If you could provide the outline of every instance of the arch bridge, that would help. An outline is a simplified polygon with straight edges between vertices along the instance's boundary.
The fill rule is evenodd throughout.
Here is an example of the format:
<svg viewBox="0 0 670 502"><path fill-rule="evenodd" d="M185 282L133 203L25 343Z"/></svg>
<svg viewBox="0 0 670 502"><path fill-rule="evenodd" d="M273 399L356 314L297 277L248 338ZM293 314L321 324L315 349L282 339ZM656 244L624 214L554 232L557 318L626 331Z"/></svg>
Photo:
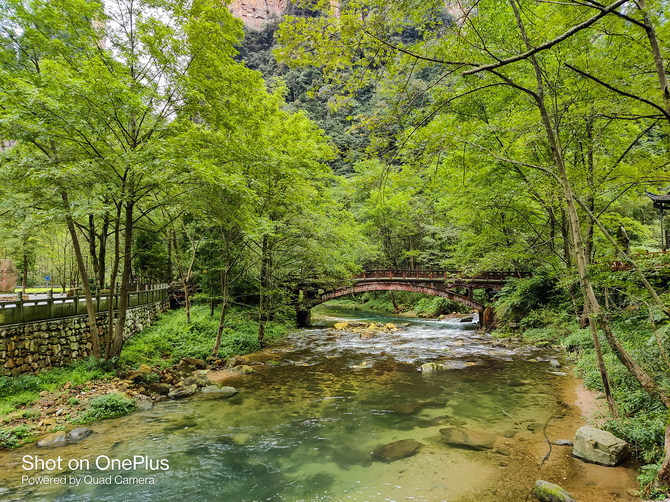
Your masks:
<svg viewBox="0 0 670 502"><path fill-rule="evenodd" d="M469 275L456 270L419 270L397 269L379 269L365 271L352 277L348 284L329 291L303 289L303 301L297 309L298 324L302 326L309 324L311 308L332 299L348 295L370 291L405 291L441 297L463 304L479 313L480 327L490 327L494 320L494 312L472 297L475 289L485 289L489 295L501 289L511 277L526 277L531 274L522 272L489 271L474 275Z"/></svg>

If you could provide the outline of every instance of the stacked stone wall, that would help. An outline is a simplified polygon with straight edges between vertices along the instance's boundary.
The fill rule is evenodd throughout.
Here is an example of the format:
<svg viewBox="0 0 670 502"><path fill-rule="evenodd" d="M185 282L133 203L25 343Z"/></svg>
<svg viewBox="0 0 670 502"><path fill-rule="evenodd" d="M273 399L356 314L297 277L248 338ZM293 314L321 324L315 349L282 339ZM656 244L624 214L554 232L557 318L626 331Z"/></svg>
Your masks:
<svg viewBox="0 0 670 502"><path fill-rule="evenodd" d="M0 326L0 375L17 375L65 365L86 357L92 354L87 315L69 317L11 325ZM144 305L128 309L124 337L127 338L149 326L155 321L159 314L167 310L168 302L164 300L156 303ZM96 316L99 334L105 333L108 325L108 313L98 313Z"/></svg>

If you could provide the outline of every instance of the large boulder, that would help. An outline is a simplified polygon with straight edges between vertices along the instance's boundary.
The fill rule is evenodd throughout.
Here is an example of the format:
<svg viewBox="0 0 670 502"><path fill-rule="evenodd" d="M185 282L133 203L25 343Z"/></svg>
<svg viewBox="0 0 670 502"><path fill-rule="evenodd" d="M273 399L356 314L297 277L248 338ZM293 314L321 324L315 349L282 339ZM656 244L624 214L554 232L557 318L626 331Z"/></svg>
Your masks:
<svg viewBox="0 0 670 502"><path fill-rule="evenodd" d="M13 260L7 259L0 259L0 293L4 292L13 293L16 287L19 275L18 271L15 266Z"/></svg>
<svg viewBox="0 0 670 502"><path fill-rule="evenodd" d="M628 453L627 443L608 432L589 426L583 426L578 429L575 437L573 449L573 456L588 462L606 466L615 466L622 462L626 457Z"/></svg>
<svg viewBox="0 0 670 502"><path fill-rule="evenodd" d="M497 435L487 432L457 427L448 427L439 430L442 436L442 440L446 443L453 446L470 449L480 450L493 448L497 439Z"/></svg>
<svg viewBox="0 0 670 502"><path fill-rule="evenodd" d="M421 443L413 439L405 439L397 441L382 446L378 448L371 453L374 456L387 461L393 461L413 455L422 445Z"/></svg>
<svg viewBox="0 0 670 502"><path fill-rule="evenodd" d="M569 492L568 492L558 485L542 480L537 480L534 490L535 495L541 502L576 502Z"/></svg>

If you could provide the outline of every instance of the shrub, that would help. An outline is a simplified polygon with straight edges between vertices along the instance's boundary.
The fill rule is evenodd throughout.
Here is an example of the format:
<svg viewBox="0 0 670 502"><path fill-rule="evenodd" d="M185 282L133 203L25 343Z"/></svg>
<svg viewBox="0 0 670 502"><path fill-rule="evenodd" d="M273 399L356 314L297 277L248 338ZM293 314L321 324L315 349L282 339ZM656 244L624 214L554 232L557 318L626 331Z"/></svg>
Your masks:
<svg viewBox="0 0 670 502"><path fill-rule="evenodd" d="M9 448L14 448L20 445L23 441L32 437L32 432L31 428L25 425L20 425L13 428L0 428L0 447Z"/></svg>
<svg viewBox="0 0 670 502"><path fill-rule="evenodd" d="M75 420L78 423L88 422L123 415L134 411L137 407L134 401L123 394L117 393L112 393L91 399L87 411Z"/></svg>

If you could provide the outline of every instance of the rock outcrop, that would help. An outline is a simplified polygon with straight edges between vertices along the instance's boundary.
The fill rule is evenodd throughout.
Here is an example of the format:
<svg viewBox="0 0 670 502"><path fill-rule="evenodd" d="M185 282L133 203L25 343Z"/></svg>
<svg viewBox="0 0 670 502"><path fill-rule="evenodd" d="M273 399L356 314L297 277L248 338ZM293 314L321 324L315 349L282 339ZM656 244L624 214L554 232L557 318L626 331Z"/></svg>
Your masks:
<svg viewBox="0 0 670 502"><path fill-rule="evenodd" d="M288 0L236 0L231 3L230 9L233 15L242 20L245 25L251 29L260 29L264 25L269 22L280 18L288 6Z"/></svg>

